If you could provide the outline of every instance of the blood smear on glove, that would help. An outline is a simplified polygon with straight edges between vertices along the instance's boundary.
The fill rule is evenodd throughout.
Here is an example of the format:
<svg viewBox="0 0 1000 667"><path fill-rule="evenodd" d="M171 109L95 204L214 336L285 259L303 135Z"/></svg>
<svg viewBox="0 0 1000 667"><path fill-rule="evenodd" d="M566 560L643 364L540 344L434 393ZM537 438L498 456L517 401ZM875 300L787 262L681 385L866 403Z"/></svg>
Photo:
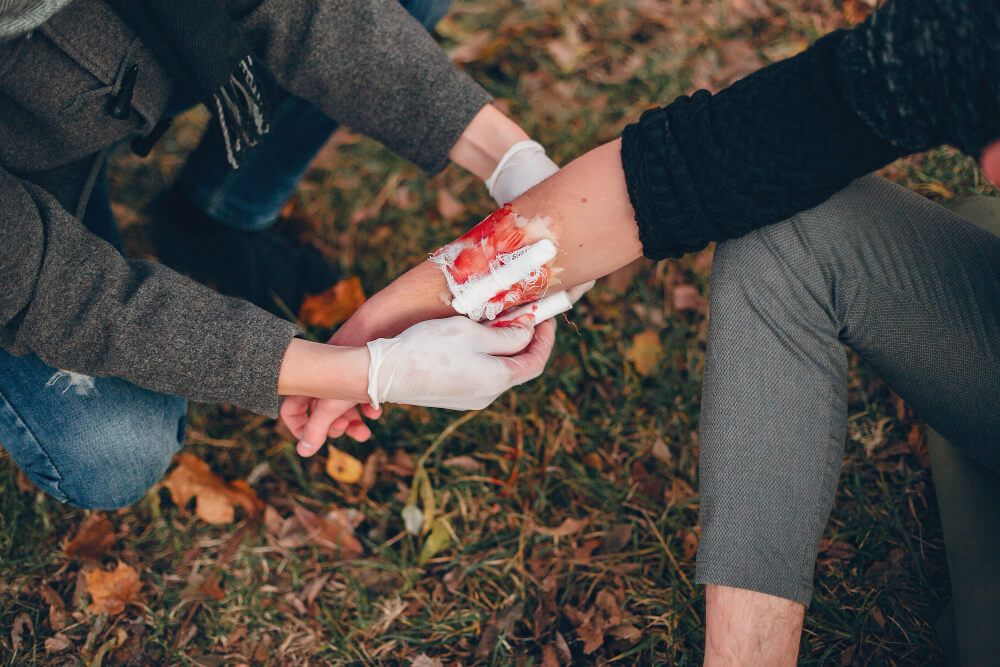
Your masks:
<svg viewBox="0 0 1000 667"><path fill-rule="evenodd" d="M486 319L491 320L508 308L537 299L544 295L552 279L551 269L545 265L555 257L557 251L555 245L549 238L548 221L543 218L528 219L515 213L509 204L494 212L466 234L434 253L430 259L441 266L453 296L452 307L458 312L476 320ZM528 238L541 239L525 246Z"/></svg>

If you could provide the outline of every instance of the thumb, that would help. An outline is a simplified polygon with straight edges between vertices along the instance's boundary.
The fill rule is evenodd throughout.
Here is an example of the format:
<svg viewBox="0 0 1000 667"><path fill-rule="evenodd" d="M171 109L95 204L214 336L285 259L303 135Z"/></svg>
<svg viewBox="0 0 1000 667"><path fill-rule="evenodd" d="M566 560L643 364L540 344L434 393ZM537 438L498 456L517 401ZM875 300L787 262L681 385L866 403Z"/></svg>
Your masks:
<svg viewBox="0 0 1000 667"><path fill-rule="evenodd" d="M983 172L987 179L996 186L1000 186L1000 140L993 142L984 149L980 157L980 161Z"/></svg>
<svg viewBox="0 0 1000 667"><path fill-rule="evenodd" d="M492 355L513 355L523 350L528 346L532 339L534 327L534 316L530 313L508 321L498 322L493 325L480 325L484 331L480 351Z"/></svg>

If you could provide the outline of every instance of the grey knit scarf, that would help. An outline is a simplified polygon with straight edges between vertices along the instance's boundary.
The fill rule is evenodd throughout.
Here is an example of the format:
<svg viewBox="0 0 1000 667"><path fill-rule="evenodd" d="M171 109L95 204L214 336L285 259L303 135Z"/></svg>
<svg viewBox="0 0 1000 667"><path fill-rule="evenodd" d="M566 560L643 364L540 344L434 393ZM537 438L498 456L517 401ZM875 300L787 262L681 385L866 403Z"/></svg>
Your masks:
<svg viewBox="0 0 1000 667"><path fill-rule="evenodd" d="M30 32L46 21L54 14L73 0L0 0L0 40L6 40Z"/></svg>

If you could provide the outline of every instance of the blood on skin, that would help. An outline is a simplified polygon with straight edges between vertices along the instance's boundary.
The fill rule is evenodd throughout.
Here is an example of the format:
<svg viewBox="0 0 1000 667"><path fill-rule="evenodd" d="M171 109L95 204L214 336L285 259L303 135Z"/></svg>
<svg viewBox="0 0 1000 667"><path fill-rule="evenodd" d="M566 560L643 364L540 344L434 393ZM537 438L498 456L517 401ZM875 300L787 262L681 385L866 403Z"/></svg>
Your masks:
<svg viewBox="0 0 1000 667"><path fill-rule="evenodd" d="M545 223L536 219L528 220L516 214L509 203L492 213L467 233L438 251L432 256L451 277L455 285L461 286L472 280L489 274L497 268L505 265L505 258L548 235ZM515 306L536 300L545 294L551 281L551 270L546 266L540 266L522 279L497 293L486 302L485 312L496 314Z"/></svg>

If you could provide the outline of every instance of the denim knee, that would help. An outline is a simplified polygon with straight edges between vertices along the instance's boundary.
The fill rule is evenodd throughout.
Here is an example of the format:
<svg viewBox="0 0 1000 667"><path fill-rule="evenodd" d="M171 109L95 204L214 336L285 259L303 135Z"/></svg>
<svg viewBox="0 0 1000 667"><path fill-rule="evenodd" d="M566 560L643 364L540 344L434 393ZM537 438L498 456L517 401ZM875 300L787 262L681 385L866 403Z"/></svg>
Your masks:
<svg viewBox="0 0 1000 667"><path fill-rule="evenodd" d="M84 508L112 509L128 505L140 499L164 474L173 456L180 448L184 437L186 402L181 398L149 391L117 378L89 378L58 373L34 357L13 357L0 350L0 442L16 463L37 486L62 502Z"/></svg>
<svg viewBox="0 0 1000 667"><path fill-rule="evenodd" d="M163 477L173 458L182 445L184 432L183 399L176 399L173 405L165 406L165 411L154 414L137 411L121 415L103 432L86 427L65 436L79 444L74 454L59 461L57 468L60 474L58 485L63 501L76 507L90 509L116 509L136 503Z"/></svg>

